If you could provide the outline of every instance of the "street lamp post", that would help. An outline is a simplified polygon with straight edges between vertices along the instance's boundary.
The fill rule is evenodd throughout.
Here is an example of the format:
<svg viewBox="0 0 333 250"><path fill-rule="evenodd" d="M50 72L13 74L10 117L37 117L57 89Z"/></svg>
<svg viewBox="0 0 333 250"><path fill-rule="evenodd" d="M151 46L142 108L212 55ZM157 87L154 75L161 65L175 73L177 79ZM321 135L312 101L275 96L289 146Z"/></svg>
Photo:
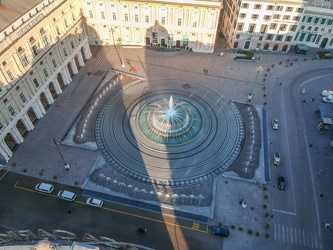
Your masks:
<svg viewBox="0 0 333 250"><path fill-rule="evenodd" d="M125 67L124 58L123 57L122 42L122 38L120 37L116 40L118 41L120 45L121 59L122 67Z"/></svg>
<svg viewBox="0 0 333 250"><path fill-rule="evenodd" d="M62 158L65 170L68 171L70 169L70 165L66 162L58 146L58 144L56 140L57 139L53 139L53 141L61 157Z"/></svg>

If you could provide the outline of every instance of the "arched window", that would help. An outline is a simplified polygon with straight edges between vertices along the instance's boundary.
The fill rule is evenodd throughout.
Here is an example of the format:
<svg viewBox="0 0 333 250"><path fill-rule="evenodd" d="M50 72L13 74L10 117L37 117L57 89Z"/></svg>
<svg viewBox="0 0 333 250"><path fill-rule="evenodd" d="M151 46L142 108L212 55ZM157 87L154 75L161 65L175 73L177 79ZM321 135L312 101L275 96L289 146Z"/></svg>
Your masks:
<svg viewBox="0 0 333 250"><path fill-rule="evenodd" d="M267 42L264 46L263 50L266 51L268 50L269 46L269 44Z"/></svg>
<svg viewBox="0 0 333 250"><path fill-rule="evenodd" d="M44 28L41 28L40 31L41 36L42 35L46 32Z"/></svg>
<svg viewBox="0 0 333 250"><path fill-rule="evenodd" d="M273 48L273 51L277 51L279 46L278 44L275 44Z"/></svg>
<svg viewBox="0 0 333 250"><path fill-rule="evenodd" d="M21 54L24 52L24 49L21 47L18 48L18 53Z"/></svg>
<svg viewBox="0 0 333 250"><path fill-rule="evenodd" d="M35 38L32 36L32 38L31 36L29 40L30 44L32 44L36 42Z"/></svg>

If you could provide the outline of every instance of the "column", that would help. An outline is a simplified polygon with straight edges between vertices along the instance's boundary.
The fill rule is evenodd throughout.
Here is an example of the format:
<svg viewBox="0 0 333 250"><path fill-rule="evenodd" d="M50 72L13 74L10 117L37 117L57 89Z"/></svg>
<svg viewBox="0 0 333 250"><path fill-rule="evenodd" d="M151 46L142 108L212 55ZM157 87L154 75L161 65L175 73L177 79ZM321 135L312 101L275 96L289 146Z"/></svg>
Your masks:
<svg viewBox="0 0 333 250"><path fill-rule="evenodd" d="M43 116L40 109L39 110L37 101L35 101L32 106L34 112L38 120L39 119L43 117ZM37 98L38 100L40 99L38 98Z"/></svg>
<svg viewBox="0 0 333 250"><path fill-rule="evenodd" d="M40 110L42 116L43 116L47 113L46 112L44 108L40 99L41 98L37 98L36 102L34 102L38 105L38 109Z"/></svg>
<svg viewBox="0 0 333 250"><path fill-rule="evenodd" d="M6 143L3 141L1 141L0 146L0 152L1 158L2 158L6 161L4 162L8 162L10 158L10 156L11 158L13 154L12 152L8 147Z"/></svg>
<svg viewBox="0 0 333 250"><path fill-rule="evenodd" d="M67 64L65 68L64 67L63 75L65 79L64 80L64 84L66 85L71 84L69 83L73 80L72 79L69 72Z"/></svg>
<svg viewBox="0 0 333 250"><path fill-rule="evenodd" d="M57 94L61 94L62 92L62 90L58 81L56 77L53 81L53 85L55 89Z"/></svg>
<svg viewBox="0 0 333 250"><path fill-rule="evenodd" d="M81 53L81 49L80 49L77 54L79 63L80 68L81 66L82 68L85 64L83 60L82 54Z"/></svg>
<svg viewBox="0 0 333 250"><path fill-rule="evenodd" d="M53 104L54 102L54 100L48 87L44 90L44 93L47 100L48 104Z"/></svg>
<svg viewBox="0 0 333 250"><path fill-rule="evenodd" d="M72 58L70 62L73 70L74 75L75 74L78 74L79 71L78 71L75 61L74 57L73 60Z"/></svg>
<svg viewBox="0 0 333 250"><path fill-rule="evenodd" d="M88 42L86 42L83 46L85 57L86 59L90 59L92 55L90 49Z"/></svg>
<svg viewBox="0 0 333 250"><path fill-rule="evenodd" d="M22 136L19 132L17 128L18 127L13 127L10 131L10 132L14 139L17 144L19 144L23 143L24 140Z"/></svg>
<svg viewBox="0 0 333 250"><path fill-rule="evenodd" d="M28 131L30 131L34 129L34 126L29 117L27 114L25 114L22 116L22 120L24 124Z"/></svg>

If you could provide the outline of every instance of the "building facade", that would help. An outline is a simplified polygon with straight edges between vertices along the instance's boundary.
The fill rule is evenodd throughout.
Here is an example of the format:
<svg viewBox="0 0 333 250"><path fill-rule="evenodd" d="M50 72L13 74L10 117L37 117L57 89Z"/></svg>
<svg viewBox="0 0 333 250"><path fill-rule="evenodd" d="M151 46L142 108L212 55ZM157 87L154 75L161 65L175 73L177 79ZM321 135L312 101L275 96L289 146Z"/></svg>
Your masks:
<svg viewBox="0 0 333 250"><path fill-rule="evenodd" d="M319 0L315 2L299 0L285 0L278 3L268 0L262 1L258 0L248 1L225 0L223 12L222 30L230 47L248 50L278 51L285 52L289 51L290 47L299 43L305 44L312 47L332 49L333 38L332 33L333 11L331 2Z"/></svg>
<svg viewBox="0 0 333 250"><path fill-rule="evenodd" d="M24 138L28 132L34 129L34 124L45 115L47 109L55 100L65 86L71 83L73 75L78 73L79 68L83 66L85 60L90 58L91 54L82 15L80 2L73 0L66 1L44 0L30 8L14 22L2 28L0 35L1 40L0 45L0 100L1 104L0 115L0 156L5 162L10 159L16 147L24 142ZM2 2L4 8L11 9Z"/></svg>
<svg viewBox="0 0 333 250"><path fill-rule="evenodd" d="M210 1L197 1L193 0L187 1L112 1L90 0L82 0L82 6L83 12L86 19L89 42L92 44L104 44L142 45L163 47L180 48L190 49L196 52L203 52L212 53L214 49L221 8L221 1L216 0Z"/></svg>

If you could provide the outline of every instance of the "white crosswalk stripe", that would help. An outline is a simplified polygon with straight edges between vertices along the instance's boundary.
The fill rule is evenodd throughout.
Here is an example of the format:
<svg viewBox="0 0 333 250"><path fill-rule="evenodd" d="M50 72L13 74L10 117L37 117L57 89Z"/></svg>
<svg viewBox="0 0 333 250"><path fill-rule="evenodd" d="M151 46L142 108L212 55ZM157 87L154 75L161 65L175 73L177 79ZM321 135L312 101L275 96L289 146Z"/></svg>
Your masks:
<svg viewBox="0 0 333 250"><path fill-rule="evenodd" d="M311 249L323 249L323 247L320 241L318 233L300 229L278 224L274 224L274 240L280 241L292 244L298 245Z"/></svg>

